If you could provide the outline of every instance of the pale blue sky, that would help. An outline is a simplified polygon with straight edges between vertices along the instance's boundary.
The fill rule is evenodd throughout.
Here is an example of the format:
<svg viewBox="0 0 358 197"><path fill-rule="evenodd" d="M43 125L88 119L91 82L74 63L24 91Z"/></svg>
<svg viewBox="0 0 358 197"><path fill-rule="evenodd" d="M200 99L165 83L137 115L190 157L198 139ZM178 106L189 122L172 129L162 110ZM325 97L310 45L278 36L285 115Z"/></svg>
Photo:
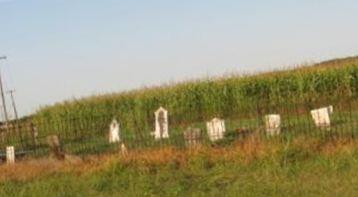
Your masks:
<svg viewBox="0 0 358 197"><path fill-rule="evenodd" d="M353 0L249 0L245 1L235 0L180 0L176 1L164 0L133 1L125 0L0 0L0 55L8 55L8 61L0 61L1 70L5 77L6 89L15 88L19 110L22 115L34 112L38 107L67 99L100 93L126 90L166 82L220 75L231 72L249 72L283 67L295 64L358 54L358 28L357 24L358 14L358 2Z"/></svg>

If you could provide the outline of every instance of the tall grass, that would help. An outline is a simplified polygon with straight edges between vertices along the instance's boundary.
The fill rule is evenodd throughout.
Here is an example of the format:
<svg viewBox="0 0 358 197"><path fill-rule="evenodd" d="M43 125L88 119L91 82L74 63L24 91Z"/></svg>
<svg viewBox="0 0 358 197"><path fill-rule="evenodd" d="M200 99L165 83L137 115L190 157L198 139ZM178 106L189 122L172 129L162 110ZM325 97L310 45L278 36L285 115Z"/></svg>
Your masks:
<svg viewBox="0 0 358 197"><path fill-rule="evenodd" d="M171 125L185 125L210 119L214 116L229 118L243 116L248 116L257 109L257 103L264 101L268 104L284 103L287 107L291 103L304 102L309 103L327 100L339 100L343 98L356 97L358 90L358 65L356 57L322 63L315 66L298 68L293 70L279 71L249 76L234 76L212 79L205 79L158 87L148 88L114 94L95 96L78 100L76 99L41 108L34 116L34 120L38 123L58 122L81 118L85 121L95 124L103 124L101 117L108 117L105 124L109 124L108 118L115 117L119 119L122 124L122 128L134 132L153 130L153 113L158 107L163 106L169 110ZM53 131L69 130L71 129L52 126Z"/></svg>
<svg viewBox="0 0 358 197"><path fill-rule="evenodd" d="M111 155L89 158L85 160L67 163L48 160L26 161L13 165L0 165L0 196L357 196L358 175L357 177L358 142L354 140L322 141L318 139L304 138L296 138L288 144L280 141L262 141L258 138L251 138L245 141L226 148L216 148L204 147L194 150L184 151L170 148L137 152L132 152L126 157Z"/></svg>

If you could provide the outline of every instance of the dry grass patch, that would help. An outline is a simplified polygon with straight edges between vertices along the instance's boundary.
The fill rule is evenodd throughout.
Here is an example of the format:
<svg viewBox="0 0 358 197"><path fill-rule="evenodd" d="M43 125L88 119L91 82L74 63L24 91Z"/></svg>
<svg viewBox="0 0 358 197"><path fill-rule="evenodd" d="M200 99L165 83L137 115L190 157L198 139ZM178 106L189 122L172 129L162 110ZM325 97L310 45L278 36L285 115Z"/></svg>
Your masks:
<svg viewBox="0 0 358 197"><path fill-rule="evenodd" d="M168 147L160 149L152 149L137 151L130 151L127 155L123 156L119 152L115 154L109 154L98 156L89 156L79 160L71 161L59 161L52 159L36 159L28 158L13 165L4 164L0 166L0 182L11 180L20 181L27 181L36 178L46 177L58 173L73 173L79 176L106 169L114 164L119 163L124 166L129 168L134 167L138 167L143 168L153 166L167 165L171 163L176 164L178 168L186 166L191 159L204 156L211 162L223 161L238 162L249 165L253 161L269 157L273 157L291 149L300 150L329 157L335 155L346 153L351 154L358 149L358 140L341 139L324 141L317 139L298 138L294 140L289 144L283 142L279 140L262 140L257 137L253 136L242 142L237 142L233 145L228 147L213 147L201 146L191 149L179 149L172 147Z"/></svg>

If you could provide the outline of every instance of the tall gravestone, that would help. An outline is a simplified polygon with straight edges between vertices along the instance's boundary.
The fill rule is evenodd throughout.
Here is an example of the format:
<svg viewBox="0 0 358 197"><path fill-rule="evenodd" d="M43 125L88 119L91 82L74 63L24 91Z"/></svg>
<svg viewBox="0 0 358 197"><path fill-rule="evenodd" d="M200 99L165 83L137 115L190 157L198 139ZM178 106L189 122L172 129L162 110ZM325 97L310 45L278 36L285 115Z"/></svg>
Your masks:
<svg viewBox="0 0 358 197"><path fill-rule="evenodd" d="M190 127L186 129L183 134L186 146L191 147L193 147L199 145L201 140L201 130L198 128L192 128Z"/></svg>
<svg viewBox="0 0 358 197"><path fill-rule="evenodd" d="M333 114L333 106L328 106L330 107L326 107L313 110L311 112L312 117L316 126L320 128L330 128L331 124L330 115Z"/></svg>
<svg viewBox="0 0 358 197"><path fill-rule="evenodd" d="M153 134L155 139L160 139L169 138L168 123L168 111L162 107L160 107L155 113L155 130Z"/></svg>
<svg viewBox="0 0 358 197"><path fill-rule="evenodd" d="M110 123L109 138L109 143L116 143L120 142L120 129L118 121L115 119L114 118L111 124Z"/></svg>
<svg viewBox="0 0 358 197"><path fill-rule="evenodd" d="M207 122L207 130L209 138L213 142L224 138L224 135L226 131L225 125L225 121L218 118L214 118L209 122Z"/></svg>
<svg viewBox="0 0 358 197"><path fill-rule="evenodd" d="M10 146L6 147L6 158L7 164L11 164L15 163L15 150L13 146Z"/></svg>
<svg viewBox="0 0 358 197"><path fill-rule="evenodd" d="M265 116L265 121L266 133L271 136L278 135L281 133L281 118L279 114L270 114Z"/></svg>

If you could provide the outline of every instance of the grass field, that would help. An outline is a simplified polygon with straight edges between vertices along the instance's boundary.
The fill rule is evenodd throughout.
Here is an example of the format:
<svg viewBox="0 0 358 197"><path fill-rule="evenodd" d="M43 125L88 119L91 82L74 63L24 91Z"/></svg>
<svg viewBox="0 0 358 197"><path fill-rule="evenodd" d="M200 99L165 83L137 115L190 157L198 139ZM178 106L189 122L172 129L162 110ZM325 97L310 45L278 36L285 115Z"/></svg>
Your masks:
<svg viewBox="0 0 358 197"><path fill-rule="evenodd" d="M296 138L288 143L277 140L263 141L253 136L250 139L236 143L228 147L216 148L205 147L189 151L170 148L158 150L148 150L140 152L130 152L128 156L124 157L115 154L98 157L90 157L83 160L73 160L65 162L56 162L50 160L24 161L14 166L0 166L0 196L224 196L358 196L358 140L323 140L308 138Z"/></svg>

